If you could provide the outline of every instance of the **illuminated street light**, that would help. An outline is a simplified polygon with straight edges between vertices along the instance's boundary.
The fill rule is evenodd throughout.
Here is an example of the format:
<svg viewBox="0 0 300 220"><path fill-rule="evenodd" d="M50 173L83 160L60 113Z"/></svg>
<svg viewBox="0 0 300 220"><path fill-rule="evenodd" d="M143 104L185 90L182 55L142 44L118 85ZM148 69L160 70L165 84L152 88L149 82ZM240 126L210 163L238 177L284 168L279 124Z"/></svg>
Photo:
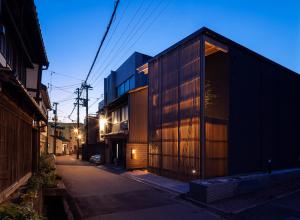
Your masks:
<svg viewBox="0 0 300 220"><path fill-rule="evenodd" d="M107 123L108 122L106 118L102 117L102 119L101 117L99 121L100 127L101 129L105 129L104 128Z"/></svg>
<svg viewBox="0 0 300 220"><path fill-rule="evenodd" d="M78 128L74 128L73 130L75 134L78 134Z"/></svg>

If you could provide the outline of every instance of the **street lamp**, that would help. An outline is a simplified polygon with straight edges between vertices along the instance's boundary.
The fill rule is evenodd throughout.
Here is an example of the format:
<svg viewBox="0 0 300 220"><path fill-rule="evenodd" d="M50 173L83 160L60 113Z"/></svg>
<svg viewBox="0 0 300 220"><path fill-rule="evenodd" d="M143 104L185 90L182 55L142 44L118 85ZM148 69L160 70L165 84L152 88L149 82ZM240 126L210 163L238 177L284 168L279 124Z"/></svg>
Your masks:
<svg viewBox="0 0 300 220"><path fill-rule="evenodd" d="M78 134L78 128L74 128L73 131L75 134Z"/></svg>
<svg viewBox="0 0 300 220"><path fill-rule="evenodd" d="M108 122L106 118L102 117L104 118L100 118L99 125L100 123L100 129L104 129L104 128L107 123Z"/></svg>

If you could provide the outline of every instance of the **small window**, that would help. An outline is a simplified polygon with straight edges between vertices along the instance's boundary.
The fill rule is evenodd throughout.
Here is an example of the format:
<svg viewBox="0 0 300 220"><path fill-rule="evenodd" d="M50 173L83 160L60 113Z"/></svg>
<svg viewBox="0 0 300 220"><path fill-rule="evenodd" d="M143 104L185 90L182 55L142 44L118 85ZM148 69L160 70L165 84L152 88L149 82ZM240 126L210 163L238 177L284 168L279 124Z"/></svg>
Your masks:
<svg viewBox="0 0 300 220"><path fill-rule="evenodd" d="M135 88L135 75L134 75L130 78L129 82L130 86L129 84L130 90L131 90Z"/></svg>
<svg viewBox="0 0 300 220"><path fill-rule="evenodd" d="M113 112L112 113L112 124L118 124L120 121L120 110L119 109Z"/></svg>
<svg viewBox="0 0 300 220"><path fill-rule="evenodd" d="M127 80L126 82L125 80L124 87L124 92L126 92L130 90L129 84L129 80Z"/></svg>
<svg viewBox="0 0 300 220"><path fill-rule="evenodd" d="M121 84L118 88L118 96L120 96L124 94L124 84Z"/></svg>
<svg viewBox="0 0 300 220"><path fill-rule="evenodd" d="M128 119L128 105L127 105L123 107L122 108L122 121L127 121Z"/></svg>

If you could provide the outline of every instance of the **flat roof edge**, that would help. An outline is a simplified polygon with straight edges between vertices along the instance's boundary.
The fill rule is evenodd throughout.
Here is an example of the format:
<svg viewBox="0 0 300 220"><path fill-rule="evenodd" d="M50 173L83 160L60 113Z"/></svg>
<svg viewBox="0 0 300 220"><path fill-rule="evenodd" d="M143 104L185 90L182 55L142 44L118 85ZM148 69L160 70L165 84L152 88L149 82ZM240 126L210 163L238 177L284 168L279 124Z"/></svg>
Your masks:
<svg viewBox="0 0 300 220"><path fill-rule="evenodd" d="M206 35L214 39L215 40L227 45L232 46L245 51L245 52L254 56L266 62L270 63L288 71L299 76L300 75L296 72L272 60L248 48L224 36L204 26L205 27L203 27L184 38L156 55L151 59L147 62L149 63L166 54L172 50L178 47L184 43L196 37L202 35L200 34Z"/></svg>

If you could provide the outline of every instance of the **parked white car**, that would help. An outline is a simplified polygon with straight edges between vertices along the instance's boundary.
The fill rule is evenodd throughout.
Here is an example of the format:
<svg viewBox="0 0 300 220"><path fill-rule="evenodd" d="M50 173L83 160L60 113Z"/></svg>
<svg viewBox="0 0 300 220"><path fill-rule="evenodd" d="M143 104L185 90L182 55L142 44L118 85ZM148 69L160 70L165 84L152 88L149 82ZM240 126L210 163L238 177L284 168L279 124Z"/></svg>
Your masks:
<svg viewBox="0 0 300 220"><path fill-rule="evenodd" d="M94 155L90 157L89 162L97 164L101 164L102 162L102 156L99 154L95 155Z"/></svg>

